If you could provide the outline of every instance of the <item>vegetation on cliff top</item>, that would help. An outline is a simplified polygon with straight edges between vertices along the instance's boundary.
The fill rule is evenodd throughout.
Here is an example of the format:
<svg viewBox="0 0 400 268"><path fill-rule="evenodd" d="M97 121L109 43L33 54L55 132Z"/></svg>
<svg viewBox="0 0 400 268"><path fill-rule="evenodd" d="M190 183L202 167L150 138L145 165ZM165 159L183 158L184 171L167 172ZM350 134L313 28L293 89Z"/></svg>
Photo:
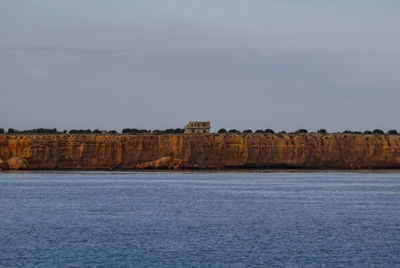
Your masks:
<svg viewBox="0 0 400 268"><path fill-rule="evenodd" d="M158 129L151 131L153 130L142 129L130 128L126 128L122 130L122 134L151 134L149 133L158 134L179 134L184 133L184 129L179 128L173 129L158 130Z"/></svg>
<svg viewBox="0 0 400 268"><path fill-rule="evenodd" d="M183 134L185 129L179 128L173 129L171 128L163 130L159 130L157 129L153 130L132 128L124 128L121 133L115 130L101 130L97 129L93 130L89 129L79 129L65 130L59 131L55 128L50 129L46 128L39 128L27 130L19 130L10 128L6 131L2 128L0 128L0 134L117 134L134 135L153 134L157 135L168 134ZM306 129L300 129L288 134L305 134L309 133L328 134L373 134L380 135L385 134L394 135L398 135L399 133L397 130L393 129L386 132L382 130L378 129L371 130L367 130L363 132L357 131L346 130L342 132L329 132L325 129L320 129L315 132L310 132ZM232 133L230 134L250 134L254 133L259 134L285 134L285 131L276 132L270 128L264 129L258 129L254 131L250 129L246 129L242 131L235 129L231 129L227 130L224 128L222 128L217 131L218 134Z"/></svg>

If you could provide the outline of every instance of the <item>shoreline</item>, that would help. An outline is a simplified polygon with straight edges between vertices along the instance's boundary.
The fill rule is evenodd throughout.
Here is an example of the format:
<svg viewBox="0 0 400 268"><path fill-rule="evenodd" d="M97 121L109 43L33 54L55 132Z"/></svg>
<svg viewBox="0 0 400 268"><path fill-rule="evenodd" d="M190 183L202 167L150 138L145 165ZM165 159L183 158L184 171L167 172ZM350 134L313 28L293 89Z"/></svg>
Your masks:
<svg viewBox="0 0 400 268"><path fill-rule="evenodd" d="M0 174L3 173L31 173L38 173L45 172L43 173L60 172L91 172L98 173L96 172L109 173L158 173L230 173L400 173L400 168L388 168L366 169L338 169L330 168L332 169L316 168L247 168L235 168L217 169L211 168L209 169L182 169L178 170L164 169L23 169L13 170L9 169L5 170L0 170Z"/></svg>

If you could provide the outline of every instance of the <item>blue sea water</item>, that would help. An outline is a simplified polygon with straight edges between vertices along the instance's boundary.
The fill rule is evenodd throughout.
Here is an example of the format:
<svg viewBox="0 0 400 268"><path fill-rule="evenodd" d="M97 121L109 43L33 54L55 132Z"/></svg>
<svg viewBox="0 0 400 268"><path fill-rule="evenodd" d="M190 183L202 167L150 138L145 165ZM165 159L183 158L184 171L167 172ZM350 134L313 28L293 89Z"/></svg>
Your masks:
<svg viewBox="0 0 400 268"><path fill-rule="evenodd" d="M252 267L400 267L400 173L304 172L177 172L25 172L21 173L0 173L0 267Z"/></svg>

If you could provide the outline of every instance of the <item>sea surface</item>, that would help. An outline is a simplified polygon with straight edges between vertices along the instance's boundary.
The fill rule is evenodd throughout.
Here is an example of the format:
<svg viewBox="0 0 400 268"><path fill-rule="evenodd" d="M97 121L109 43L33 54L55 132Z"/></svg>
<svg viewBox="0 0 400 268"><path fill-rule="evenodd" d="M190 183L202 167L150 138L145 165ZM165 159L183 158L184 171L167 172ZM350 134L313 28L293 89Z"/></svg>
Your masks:
<svg viewBox="0 0 400 268"><path fill-rule="evenodd" d="M34 172L0 173L0 267L400 267L400 172L259 172L51 172Z"/></svg>

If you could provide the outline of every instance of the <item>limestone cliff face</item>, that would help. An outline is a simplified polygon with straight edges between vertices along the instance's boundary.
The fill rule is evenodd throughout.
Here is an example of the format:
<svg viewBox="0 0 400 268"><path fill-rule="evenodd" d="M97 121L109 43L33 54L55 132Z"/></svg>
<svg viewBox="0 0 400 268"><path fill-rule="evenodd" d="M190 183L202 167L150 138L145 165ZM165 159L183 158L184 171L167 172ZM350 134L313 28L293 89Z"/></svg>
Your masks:
<svg viewBox="0 0 400 268"><path fill-rule="evenodd" d="M224 135L140 135L136 136L122 135L0 135L0 160L2 164L0 169L7 169L9 163L15 168L15 163L22 163L21 168L38 169L139 169L222 168L321 168L344 169L373 168L400 168L400 136L394 135L360 135L338 134L323 135L315 134L300 135L240 134L226 134Z"/></svg>

